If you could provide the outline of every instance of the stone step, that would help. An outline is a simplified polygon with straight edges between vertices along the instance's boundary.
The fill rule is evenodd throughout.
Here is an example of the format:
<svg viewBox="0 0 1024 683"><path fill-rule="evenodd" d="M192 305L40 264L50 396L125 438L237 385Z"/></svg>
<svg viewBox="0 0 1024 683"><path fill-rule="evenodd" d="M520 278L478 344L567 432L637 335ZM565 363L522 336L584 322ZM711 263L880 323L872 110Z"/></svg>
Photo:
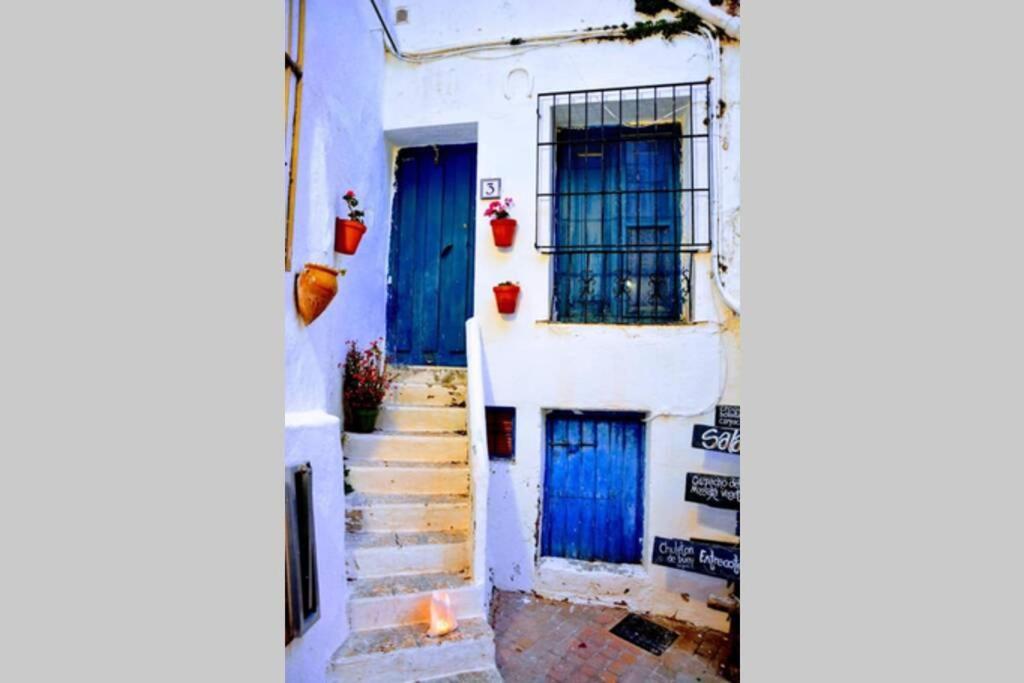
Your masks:
<svg viewBox="0 0 1024 683"><path fill-rule="evenodd" d="M456 407L412 406L400 405L383 405L380 411L377 423L378 428L382 431L395 432L426 432L457 433L466 434L466 408Z"/></svg>
<svg viewBox="0 0 1024 683"><path fill-rule="evenodd" d="M385 629L352 632L339 649L334 653L328 666L328 680L338 683L403 683L433 679L495 668L495 653L492 629L483 618L463 620L455 631L439 638L429 638L424 624L409 625Z"/></svg>
<svg viewBox="0 0 1024 683"><path fill-rule="evenodd" d="M462 385L441 385L428 383L408 382L396 383L385 399L385 405L409 405L466 407L466 387Z"/></svg>
<svg viewBox="0 0 1024 683"><path fill-rule="evenodd" d="M385 577L406 574L451 573L455 574L468 572L470 556L467 532L376 533L372 532L346 533L346 558L347 576L357 579Z"/></svg>
<svg viewBox="0 0 1024 683"><path fill-rule="evenodd" d="M469 529L470 512L468 495L423 495L369 494L356 492L346 495L346 531L353 532L421 531L460 531Z"/></svg>
<svg viewBox="0 0 1024 683"><path fill-rule="evenodd" d="M457 465L417 462L359 461L351 461L346 464L348 483L354 491L369 494L422 494L467 495L469 491L469 467L465 465Z"/></svg>
<svg viewBox="0 0 1024 683"><path fill-rule="evenodd" d="M369 434L345 433L343 446L345 461L372 460L464 463L468 462L468 438L462 434L374 432Z"/></svg>
<svg viewBox="0 0 1024 683"><path fill-rule="evenodd" d="M434 590L443 590L449 595L458 620L483 617L483 598L480 587L474 586L466 573L436 573L385 577L357 580L350 583L349 617L352 630L365 630L428 622L431 595Z"/></svg>
<svg viewBox="0 0 1024 683"><path fill-rule="evenodd" d="M487 669L476 670L438 678L420 679L419 683L503 683L504 679L495 666Z"/></svg>
<svg viewBox="0 0 1024 683"><path fill-rule="evenodd" d="M407 383L432 384L438 386L460 386L465 387L467 382L467 370L463 367L419 366L415 365L397 366L392 365L389 369L396 383L402 384Z"/></svg>

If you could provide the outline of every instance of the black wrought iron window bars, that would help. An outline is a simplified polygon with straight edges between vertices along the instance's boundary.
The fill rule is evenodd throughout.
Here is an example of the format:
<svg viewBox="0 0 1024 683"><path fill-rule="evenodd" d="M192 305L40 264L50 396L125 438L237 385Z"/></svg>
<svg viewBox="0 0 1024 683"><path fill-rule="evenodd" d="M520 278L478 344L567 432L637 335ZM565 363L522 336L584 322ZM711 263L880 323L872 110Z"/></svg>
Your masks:
<svg viewBox="0 0 1024 683"><path fill-rule="evenodd" d="M708 81L543 93L538 95L537 126L537 201L535 248L553 256L552 320L577 322L653 323L687 319L693 312L689 295L693 253L711 249L711 129L713 122Z"/></svg>

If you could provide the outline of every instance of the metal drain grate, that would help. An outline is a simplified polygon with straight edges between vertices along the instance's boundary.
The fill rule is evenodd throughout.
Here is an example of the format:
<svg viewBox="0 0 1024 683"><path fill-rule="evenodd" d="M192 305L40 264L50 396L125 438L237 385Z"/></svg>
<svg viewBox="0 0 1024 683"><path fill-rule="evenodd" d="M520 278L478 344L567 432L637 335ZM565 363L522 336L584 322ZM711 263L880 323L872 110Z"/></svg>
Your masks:
<svg viewBox="0 0 1024 683"><path fill-rule="evenodd" d="M659 657L678 639L678 634L653 622L634 614L629 614L609 630L611 633Z"/></svg>

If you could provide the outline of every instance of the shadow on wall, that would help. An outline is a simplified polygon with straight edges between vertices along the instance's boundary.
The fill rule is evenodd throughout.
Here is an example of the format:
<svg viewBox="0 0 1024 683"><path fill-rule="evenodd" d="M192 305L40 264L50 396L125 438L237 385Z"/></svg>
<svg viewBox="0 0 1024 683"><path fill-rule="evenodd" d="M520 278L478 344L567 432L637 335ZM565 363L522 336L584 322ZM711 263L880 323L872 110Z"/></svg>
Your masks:
<svg viewBox="0 0 1024 683"><path fill-rule="evenodd" d="M487 512L487 564L490 584L505 590L528 590L533 581L532 544L527 543L521 523L521 515L516 495L517 484L514 480L515 461L489 461L490 473ZM481 344L481 361L485 405L493 405L494 401L491 385L486 346ZM512 568L502 570L500 575L495 567Z"/></svg>
<svg viewBox="0 0 1024 683"><path fill-rule="evenodd" d="M528 590L532 582L533 562L526 562L526 568L521 558L531 558L531 545L527 543L522 531L521 518L515 493L517 487L513 479L512 472L513 462L491 462L490 467L490 492L488 506L488 532L489 556L496 558L512 558L511 565L508 561L488 562L488 571L492 582L499 588L505 590ZM503 567L501 576L496 573L495 565ZM524 575L524 569L529 570Z"/></svg>

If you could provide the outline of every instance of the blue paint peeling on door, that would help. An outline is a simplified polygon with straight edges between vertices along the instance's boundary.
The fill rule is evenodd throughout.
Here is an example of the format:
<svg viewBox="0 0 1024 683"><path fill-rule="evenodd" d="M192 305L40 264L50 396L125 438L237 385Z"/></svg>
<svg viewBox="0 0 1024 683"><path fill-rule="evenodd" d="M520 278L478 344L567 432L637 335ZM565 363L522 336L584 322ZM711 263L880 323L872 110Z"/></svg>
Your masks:
<svg viewBox="0 0 1024 683"><path fill-rule="evenodd" d="M618 563L640 563L642 556L643 522L644 424L640 415L628 413L577 413L566 411L555 411L548 414L546 428L546 460L541 537L541 555L591 561Z"/></svg>
<svg viewBox="0 0 1024 683"><path fill-rule="evenodd" d="M472 289L475 210L476 144L406 148L399 151L396 163L396 190L394 200L390 254L387 349L389 357L398 363L465 367L465 322L473 313Z"/></svg>

